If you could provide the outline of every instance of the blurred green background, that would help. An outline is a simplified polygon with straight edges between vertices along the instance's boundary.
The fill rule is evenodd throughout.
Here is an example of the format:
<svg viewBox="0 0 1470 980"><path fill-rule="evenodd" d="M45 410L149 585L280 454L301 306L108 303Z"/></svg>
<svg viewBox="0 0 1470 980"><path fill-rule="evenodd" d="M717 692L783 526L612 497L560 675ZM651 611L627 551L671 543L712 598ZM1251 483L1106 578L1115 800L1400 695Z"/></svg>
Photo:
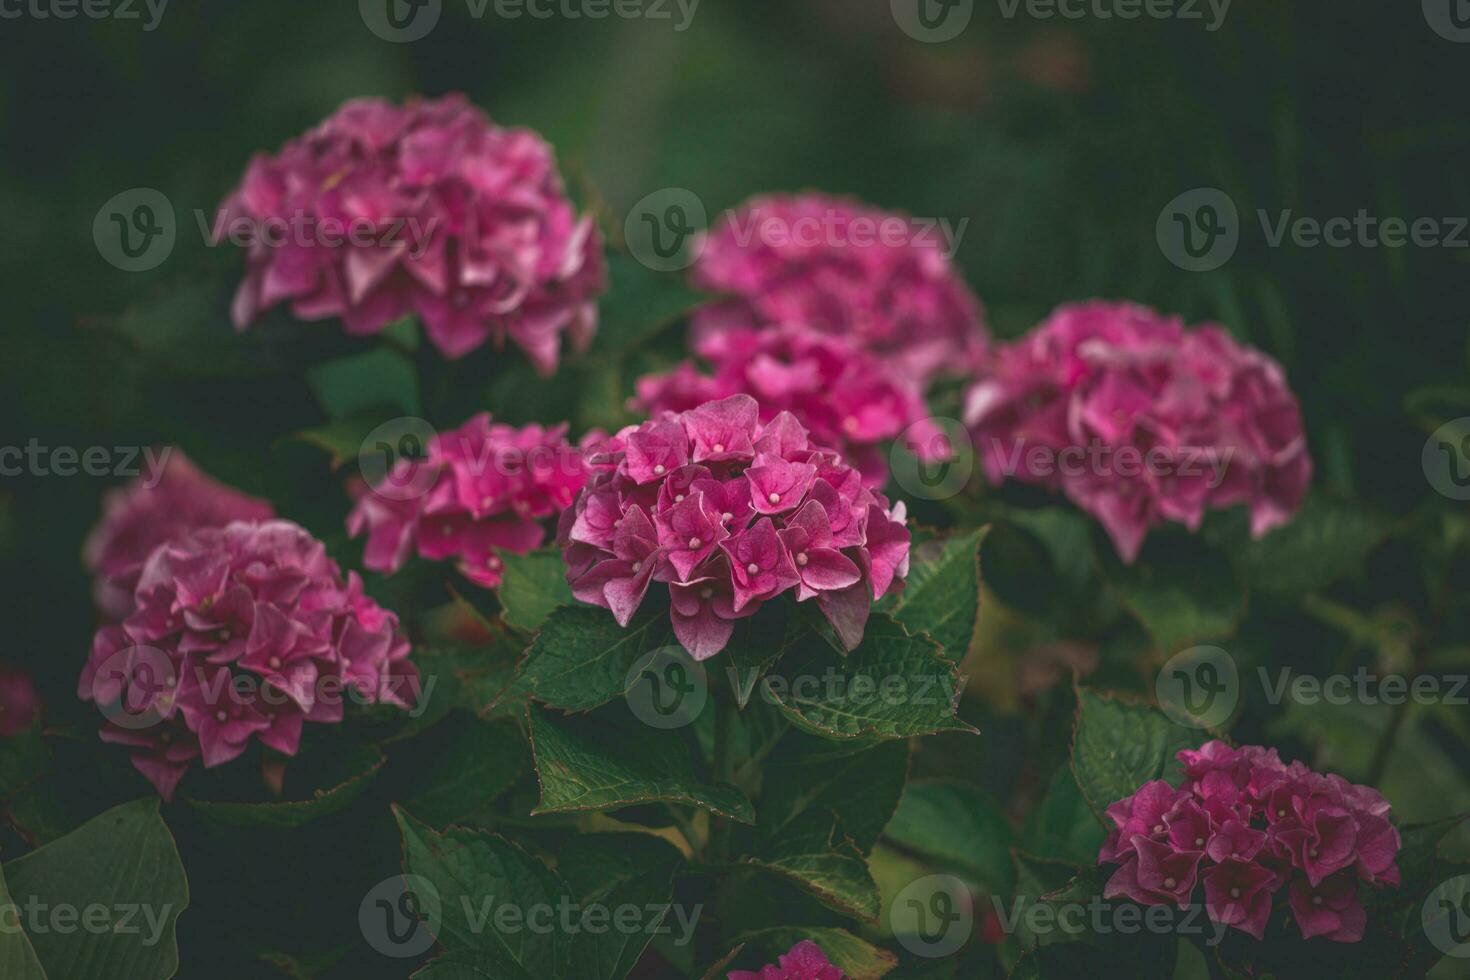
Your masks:
<svg viewBox="0 0 1470 980"><path fill-rule="evenodd" d="M1040 19L992 0L976 0L973 23L954 41L922 44L898 28L887 0L702 0L685 31L672 19L508 19L447 0L438 27L416 43L388 43L372 33L351 1L172 2L152 32L139 20L0 19L0 292L6 297L0 363L0 445L119 446L178 441L209 471L254 493L294 502L286 514L338 538L346 501L318 455L278 439L325 416L300 373L187 372L147 355L105 321L182 287L237 276L240 257L202 242L193 212L212 212L255 151L279 147L353 96L463 91L501 123L537 128L558 148L570 184L619 226L633 202L665 186L693 189L713 214L757 192L817 188L968 226L956 258L1001 337L1020 334L1059 302L1096 296L1130 298L1198 320L1216 320L1281 360L1301 397L1322 489L1404 515L1435 501L1418 464L1427 428L1470 409L1465 399L1470 248L1270 247L1255 212L1443 219L1470 214L1470 126L1463 104L1470 49L1436 34L1418 3L1236 0L1218 31L1205 20ZM55 719L89 725L73 689L95 623L78 554L108 479L0 476L0 609L9 630L0 659L34 671ZM1226 191L1243 216L1240 250L1219 270L1191 274L1167 261L1154 236L1161 209L1178 194L1204 185ZM160 189L179 215L179 245L159 269L128 274L105 262L92 241L93 218L110 197L135 186ZM1375 569L1371 602L1415 601L1422 585L1414 557L1400 556ZM223 318L203 318L193 328L235 344Z"/></svg>

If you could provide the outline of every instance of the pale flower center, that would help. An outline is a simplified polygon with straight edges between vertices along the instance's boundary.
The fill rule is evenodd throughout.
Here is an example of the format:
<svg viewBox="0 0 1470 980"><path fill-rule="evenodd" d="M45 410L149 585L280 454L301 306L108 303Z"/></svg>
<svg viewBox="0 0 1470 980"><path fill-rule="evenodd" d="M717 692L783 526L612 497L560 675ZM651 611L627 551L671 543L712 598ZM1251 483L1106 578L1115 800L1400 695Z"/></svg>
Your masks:
<svg viewBox="0 0 1470 980"><path fill-rule="evenodd" d="M702 541L698 536L690 538L688 546L690 550L695 550L702 547Z"/></svg>
<svg viewBox="0 0 1470 980"><path fill-rule="evenodd" d="M749 574L754 575L759 572L759 566L753 562L747 565L747 570Z"/></svg>
<svg viewBox="0 0 1470 980"><path fill-rule="evenodd" d="M713 447L713 452L717 454L725 452L725 446L721 443L716 443Z"/></svg>
<svg viewBox="0 0 1470 980"><path fill-rule="evenodd" d="M809 559L808 553L803 552L796 555L796 563L801 566L807 566Z"/></svg>
<svg viewBox="0 0 1470 980"><path fill-rule="evenodd" d="M768 501L773 504L779 503L781 498L779 493L771 492L768 496Z"/></svg>
<svg viewBox="0 0 1470 980"><path fill-rule="evenodd" d="M666 472L666 467L662 464L656 464L653 469L656 475L661 475Z"/></svg>

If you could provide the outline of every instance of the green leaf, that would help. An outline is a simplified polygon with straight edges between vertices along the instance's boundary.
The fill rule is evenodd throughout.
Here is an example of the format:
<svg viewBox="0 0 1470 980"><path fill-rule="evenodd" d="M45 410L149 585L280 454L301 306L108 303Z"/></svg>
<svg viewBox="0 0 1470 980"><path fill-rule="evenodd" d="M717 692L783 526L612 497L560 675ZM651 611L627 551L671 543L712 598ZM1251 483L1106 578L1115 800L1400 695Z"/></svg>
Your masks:
<svg viewBox="0 0 1470 980"><path fill-rule="evenodd" d="M385 406L401 415L417 416L421 414L418 380L413 364L399 352L385 346L379 346L364 353L333 360L317 366L307 372L307 380L314 394L329 418L340 419L380 406Z"/></svg>
<svg viewBox="0 0 1470 980"><path fill-rule="evenodd" d="M1157 709L1147 705L1126 703L1084 688L1077 691L1078 703L1072 754L1072 768L1079 789L1098 820L1106 825L1104 813L1110 804L1130 796L1145 782L1163 778L1177 784L1179 774L1175 752L1202 744L1206 733L1177 726Z"/></svg>
<svg viewBox="0 0 1470 980"><path fill-rule="evenodd" d="M899 804L908 770L908 745L897 740L854 751L852 743L832 741L794 731L785 737L766 763L757 829L766 839L779 835L788 824L809 810L827 810L842 814L846 832L864 855L868 855Z"/></svg>
<svg viewBox="0 0 1470 980"><path fill-rule="evenodd" d="M11 894L22 903L40 902L54 910L67 906L76 911L80 919L77 930L39 929L29 937L37 959L52 980L166 980L178 971L179 959L175 930L179 915L189 906L189 889L176 844L159 813L159 800L151 798L115 807L60 839L5 864L3 873ZM83 928L89 910L101 906L109 911L108 929ZM126 923L117 909L132 907ZM6 955L26 960L13 948Z"/></svg>
<svg viewBox="0 0 1470 980"><path fill-rule="evenodd" d="M511 974L498 972L500 968L491 960L473 953L451 952L437 958L412 975L412 980L523 980L528 976L523 971Z"/></svg>
<svg viewBox="0 0 1470 980"><path fill-rule="evenodd" d="M599 916L630 907L640 910L637 930L611 926L605 929L585 928L573 937L573 976L605 980L621 980L631 971L652 939L654 929L671 929L677 942L686 944L692 940L693 925L684 906L672 907L673 875L682 862L681 855L670 844L646 834L587 834L571 838L558 855L558 870L583 910L596 909Z"/></svg>
<svg viewBox="0 0 1470 980"><path fill-rule="evenodd" d="M602 718L554 717L544 710L531 709L531 734L535 766L541 790L536 814L610 809L654 802L690 805L748 824L755 819L750 801L733 786L707 782L696 774L695 761L687 743L674 731L659 731L630 722L612 723Z"/></svg>
<svg viewBox="0 0 1470 980"><path fill-rule="evenodd" d="M1159 649L1170 654L1200 641L1227 636L1234 632L1245 609L1245 593L1228 558L1193 535L1167 534L1152 536L1137 561L1128 567L1113 559L1108 562L1107 579L1124 605L1146 628Z"/></svg>
<svg viewBox="0 0 1470 980"><path fill-rule="evenodd" d="M486 722L467 714L457 714L431 735L428 745L414 744L414 754L422 771L414 780L415 792L403 802L408 809L429 826L444 827L451 823L466 822L483 812L495 798L511 786L530 769L530 754L525 736L513 721Z"/></svg>
<svg viewBox="0 0 1470 980"><path fill-rule="evenodd" d="M960 868L969 872L993 893L1008 894L1014 886L1014 868L1010 851L1014 841L1014 834L1008 822L990 797L974 785L952 781L923 780L911 782L906 788L896 811L884 832L886 838L900 847L943 866Z"/></svg>
<svg viewBox="0 0 1470 980"><path fill-rule="evenodd" d="M741 863L784 876L826 904L846 915L877 924L882 898L867 865L866 856L845 829L841 817L834 811L807 810L784 825L774 837L760 844L755 853L740 858Z"/></svg>
<svg viewBox="0 0 1470 980"><path fill-rule="evenodd" d="M684 274L659 272L650 269L626 252L610 250L607 255L610 281L610 288L599 304L598 332L588 359L598 361L610 355L620 356L644 344L674 321L686 315L709 297L690 288Z"/></svg>
<svg viewBox="0 0 1470 980"><path fill-rule="evenodd" d="M740 936L741 941L763 948L770 960L789 951L791 947L804 940L815 942L834 966L838 967L849 980L877 980L892 971L899 962L894 954L852 934L845 929L807 926L767 928Z"/></svg>
<svg viewBox="0 0 1470 980"><path fill-rule="evenodd" d="M1254 588L1278 594L1300 594L1324 589L1338 579L1361 570L1368 556L1387 535L1390 529L1388 521L1363 505L1333 499L1320 494L1313 494L1289 523L1248 544L1241 552L1241 562L1247 582Z"/></svg>
<svg viewBox="0 0 1470 980"><path fill-rule="evenodd" d="M222 801L189 798L188 803L206 822L225 827L262 827L293 828L341 811L363 795L385 763L382 753L373 748L359 747L338 758L328 758L320 763L315 755L304 756L287 767L288 793L292 785L323 783L326 788L315 788L301 798L266 802Z"/></svg>
<svg viewBox="0 0 1470 980"><path fill-rule="evenodd" d="M619 626L607 610L578 604L557 609L545 621L523 662L514 691L528 694L538 702L568 711L588 711L625 694L628 672L642 655L673 643L672 629L666 609L646 610L635 616L626 629Z"/></svg>
<svg viewBox="0 0 1470 980"><path fill-rule="evenodd" d="M19 918L22 928L0 930L0 976L10 980L48 980L47 975L42 967L35 950L23 929L24 916L20 914ZM0 872L0 909L7 910L18 907L8 888L3 872Z"/></svg>
<svg viewBox="0 0 1470 980"><path fill-rule="evenodd" d="M1029 816L1022 838L1026 850L1040 857L1065 862L1080 868L1093 866L1106 834L1081 794L1071 768L1064 765L1057 768L1041 801Z"/></svg>
<svg viewBox="0 0 1470 980"><path fill-rule="evenodd" d="M364 442L375 429L393 417L391 410L379 407L338 418L334 418L322 424L295 432L285 438L291 441L307 444L325 452L328 456L330 466L334 471L359 459Z"/></svg>
<svg viewBox="0 0 1470 980"><path fill-rule="evenodd" d="M557 607L572 604L574 600L566 579L566 567L560 551L555 549L542 549L525 555L503 554L504 569L498 594L503 607L502 617L509 625L528 632L538 631Z"/></svg>
<svg viewBox="0 0 1470 980"><path fill-rule="evenodd" d="M395 805L394 812L403 840L404 874L425 879L437 893L433 897L414 894L419 910L438 910L438 916L428 915L426 921L434 935L451 953L466 954L454 968L463 970L470 963L494 977L509 980L539 980L566 975L570 946L556 930L527 929L533 908L556 908L570 897L567 888L546 866L515 843L499 835L456 827L439 834ZM514 917L497 914L502 905L515 909ZM440 973L438 976L476 976L472 973ZM414 889L413 877L404 879Z"/></svg>
<svg viewBox="0 0 1470 980"><path fill-rule="evenodd" d="M973 640L978 620L980 601L980 547L987 533L987 528L977 528L967 532L921 541L917 535L910 554L910 570L902 591L881 601L876 608L889 614L913 633L926 633L938 642L948 656L956 662L963 660Z"/></svg>
<svg viewBox="0 0 1470 980"><path fill-rule="evenodd" d="M807 731L834 739L877 738L904 738L947 731L974 731L954 715L961 690L957 666L944 657L937 643L926 637L915 637L887 615L875 614L869 619L863 641L856 650L844 657L815 633L793 648L760 684L761 695L772 700L793 723Z"/></svg>

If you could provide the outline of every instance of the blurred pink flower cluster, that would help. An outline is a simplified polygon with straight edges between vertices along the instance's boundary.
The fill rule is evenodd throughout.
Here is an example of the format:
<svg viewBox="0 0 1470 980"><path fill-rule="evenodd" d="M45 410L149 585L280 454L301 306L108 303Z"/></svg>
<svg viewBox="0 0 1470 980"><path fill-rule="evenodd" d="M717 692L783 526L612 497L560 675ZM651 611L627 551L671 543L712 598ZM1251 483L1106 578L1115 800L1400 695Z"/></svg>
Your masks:
<svg viewBox="0 0 1470 980"><path fill-rule="evenodd" d="M799 602L814 598L845 644L854 649L861 640L872 600L900 588L908 568L909 537L902 502L890 510L885 496L868 488L839 453L812 445L805 428L786 411L761 424L757 401L743 393L629 427L588 454L594 473L572 508L562 514L559 532L573 594L580 600L610 609L621 626L629 622L654 582L668 585L674 634L693 657L703 661L725 648L737 619L753 615L763 603L793 589Z"/></svg>
<svg viewBox="0 0 1470 980"><path fill-rule="evenodd" d="M1279 365L1265 354L1237 343L1218 325L1186 329L1181 321L1136 305L1099 301L1062 307L1032 333L995 351L989 370L967 393L965 415L989 479L996 484L1010 477L1056 489L1103 524L1125 562L1133 562L1149 530L1164 521L1180 522L1196 531L1207 509L1248 505L1252 532L1257 537L1288 520L1306 495L1312 472L1298 403Z"/></svg>
<svg viewBox="0 0 1470 980"><path fill-rule="evenodd" d="M957 244L947 226L878 210L853 201L817 194L757 197L728 214L701 240L692 274L694 284L726 298L697 312L692 323L697 344L726 329L794 325L847 338L856 346L883 358L896 376L917 385L939 374L963 374L981 364L988 342L981 306L952 265L950 255Z"/></svg>
<svg viewBox="0 0 1470 980"><path fill-rule="evenodd" d="M296 754L305 722L340 723L346 698L410 708L418 698L418 676L395 616L365 596L356 573L344 578L319 541L296 524L280 519L198 529L157 547L145 562L134 592L135 609L120 625L106 625L97 633L77 690L81 699L96 702L106 718L101 739L130 747L134 764L167 800L196 758L212 768L240 756L252 740L285 755Z"/></svg>
<svg viewBox="0 0 1470 980"><path fill-rule="evenodd" d="M500 584L504 567L500 552L523 554L539 547L546 533L540 521L568 507L586 482L588 471L580 449L566 442L566 424L547 429L535 424L520 429L492 422L489 415L481 412L457 429L430 438L425 459L399 458L375 487L359 480L350 487L357 501L346 522L350 535L367 535L364 565L385 574L397 571L412 552L431 560L455 560L462 574L477 584L492 589Z"/></svg>
<svg viewBox="0 0 1470 980"><path fill-rule="evenodd" d="M1254 746L1235 748L1213 740L1197 750L1180 751L1186 782L1177 790L1161 779L1144 784L1132 797L1112 804L1106 812L1116 826L1103 845L1098 863L1120 864L1104 888L1104 898L1126 897L1147 905L1189 905L1197 886L1202 886L1209 918L1262 939L1272 911L1273 896L1286 887L1288 904L1303 937L1355 943L1363 937L1368 915L1359 899L1360 887L1398 886L1400 876L1395 860L1402 843L1390 819L1388 802L1374 789L1347 782L1339 776L1317 774L1300 763L1282 764L1275 750Z"/></svg>
<svg viewBox="0 0 1470 980"><path fill-rule="evenodd" d="M793 946L791 950L778 958L778 964L767 965L757 972L738 970L727 973L728 980L847 980L839 968L831 964L819 946L807 939Z"/></svg>
<svg viewBox="0 0 1470 980"><path fill-rule="evenodd" d="M709 334L695 344L695 353L714 368L711 374L702 374L692 361L685 361L667 374L646 376L638 381L635 408L649 415L682 411L738 393L753 395L759 402L762 422L786 410L805 426L817 443L839 450L862 474L867 485L880 487L887 481L888 467L880 443L897 438L913 425L914 448L926 462L935 461L931 448L936 445L919 385L892 372L883 360L841 335L824 334L798 325L755 330L741 327Z"/></svg>
<svg viewBox="0 0 1470 980"><path fill-rule="evenodd" d="M195 529L222 526L233 521L268 520L276 515L270 504L220 483L198 469L178 448L169 446L161 450L158 471L140 475L127 486L109 492L104 499L103 516L84 543L84 562L94 576L94 598L101 612L110 619L121 620L133 610L133 593L147 557L160 545L177 539Z"/></svg>
<svg viewBox="0 0 1470 980"><path fill-rule="evenodd" d="M213 231L216 241L232 240L246 248L247 270L231 311L236 327L243 330L269 308L288 301L294 317L309 321L337 316L351 335L372 335L406 314L419 317L430 340L446 357L459 358L490 340L517 343L543 374L556 369L564 331L578 348L587 345L597 325L596 298L606 287L606 272L595 224L569 201L550 146L530 130L500 128L458 94L399 106L375 99L354 100L274 155L256 155L238 187L224 201Z"/></svg>

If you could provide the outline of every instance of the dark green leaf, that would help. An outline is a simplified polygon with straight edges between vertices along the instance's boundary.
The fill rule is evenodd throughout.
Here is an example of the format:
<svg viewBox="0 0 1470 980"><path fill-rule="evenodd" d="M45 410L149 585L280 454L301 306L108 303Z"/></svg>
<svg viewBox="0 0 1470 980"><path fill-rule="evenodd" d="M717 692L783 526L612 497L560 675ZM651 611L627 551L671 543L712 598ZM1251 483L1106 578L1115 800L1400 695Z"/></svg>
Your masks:
<svg viewBox="0 0 1470 980"><path fill-rule="evenodd" d="M1196 747L1204 741L1204 733L1176 725L1157 709L1147 705L1127 703L1080 688L1073 745L1072 767L1079 789L1099 821L1107 825L1103 814L1110 804L1130 796L1145 782L1163 778L1178 783L1178 769L1175 754L1182 749Z"/></svg>
<svg viewBox="0 0 1470 980"><path fill-rule="evenodd" d="M932 861L943 867L961 868L971 873L993 893L1008 894L1014 885L1014 870L1010 850L1014 842L1014 834L1008 822L989 796L973 785L950 781L924 780L910 783L905 790L896 812L884 832L885 837L902 848Z"/></svg>
<svg viewBox="0 0 1470 980"><path fill-rule="evenodd" d="M514 691L528 694L538 702L569 711L589 711L625 694L628 673L642 655L674 643L667 610L647 610L636 615L626 629L619 627L607 609L580 605L559 608L548 617L525 657Z"/></svg>
<svg viewBox="0 0 1470 980"><path fill-rule="evenodd" d="M512 626L527 632L537 631L557 607L572 604L574 600L566 579L566 567L560 551L555 549L542 549L525 555L503 554L504 567L501 585L498 592L503 608L502 617Z"/></svg>
<svg viewBox="0 0 1470 980"><path fill-rule="evenodd" d="M977 528L970 531L921 541L917 535L910 556L910 570L903 590L879 603L877 608L891 615L913 633L925 632L939 643L949 658L959 663L968 651L978 622L980 599L980 548L988 530L984 528Z"/></svg>

